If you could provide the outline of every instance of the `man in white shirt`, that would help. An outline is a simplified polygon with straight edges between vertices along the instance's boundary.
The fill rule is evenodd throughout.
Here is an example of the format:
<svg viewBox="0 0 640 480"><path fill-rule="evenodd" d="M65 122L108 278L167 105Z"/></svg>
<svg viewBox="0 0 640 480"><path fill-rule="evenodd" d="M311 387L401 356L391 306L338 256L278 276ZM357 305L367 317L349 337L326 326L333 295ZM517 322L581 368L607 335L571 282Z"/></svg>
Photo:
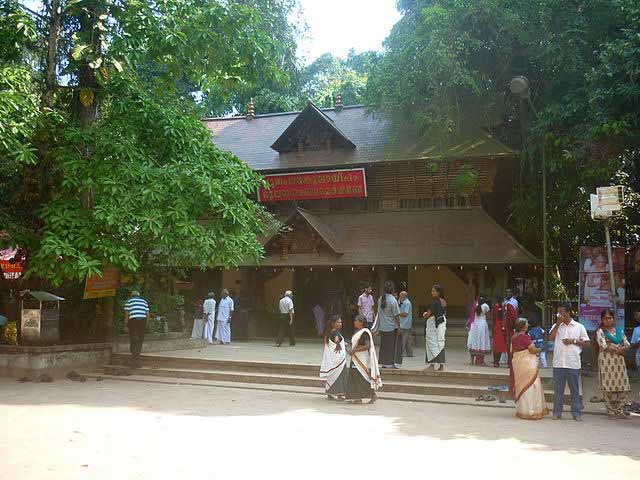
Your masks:
<svg viewBox="0 0 640 480"><path fill-rule="evenodd" d="M202 333L202 337L207 340L208 344L213 344L213 338L215 326L215 312L216 302L214 298L215 296L213 292L209 292L208 297L203 304L203 314L205 323L203 332ZM196 332L192 332L192 337ZM195 324L194 327L195 330Z"/></svg>
<svg viewBox="0 0 640 480"><path fill-rule="evenodd" d="M232 298L230 297L227 289L223 289L221 293L221 298L218 305L217 321L216 334L216 338L220 344L229 344L231 340L230 328L230 324L234 311L234 303Z"/></svg>
<svg viewBox="0 0 640 480"><path fill-rule="evenodd" d="M295 346L294 323L294 305L292 299L293 294L291 290L287 290L284 295L284 296L279 302L279 325L276 346L280 348L286 331L289 331L289 342L290 346Z"/></svg>
<svg viewBox="0 0 640 480"><path fill-rule="evenodd" d="M565 387L568 382L571 396L571 410L574 420L581 421L582 403L580 397L579 387L581 368L581 356L582 348L589 345L589 338L584 326L573 319L571 315L571 304L567 303L558 307L557 321L550 331L549 339L554 342L553 361L554 395L553 420L561 419Z"/></svg>

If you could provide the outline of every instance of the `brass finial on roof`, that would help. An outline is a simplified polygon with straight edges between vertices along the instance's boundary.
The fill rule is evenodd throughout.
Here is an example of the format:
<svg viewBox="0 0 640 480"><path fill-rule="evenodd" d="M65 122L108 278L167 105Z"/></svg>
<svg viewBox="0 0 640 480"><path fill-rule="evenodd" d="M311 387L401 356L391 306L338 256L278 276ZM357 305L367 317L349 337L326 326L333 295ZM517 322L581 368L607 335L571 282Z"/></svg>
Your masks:
<svg viewBox="0 0 640 480"><path fill-rule="evenodd" d="M335 111L340 112L343 108L342 95L339 93L337 94L336 94L334 106Z"/></svg>
<svg viewBox="0 0 640 480"><path fill-rule="evenodd" d="M249 120L255 118L255 108L253 99L251 96L248 106L246 118Z"/></svg>

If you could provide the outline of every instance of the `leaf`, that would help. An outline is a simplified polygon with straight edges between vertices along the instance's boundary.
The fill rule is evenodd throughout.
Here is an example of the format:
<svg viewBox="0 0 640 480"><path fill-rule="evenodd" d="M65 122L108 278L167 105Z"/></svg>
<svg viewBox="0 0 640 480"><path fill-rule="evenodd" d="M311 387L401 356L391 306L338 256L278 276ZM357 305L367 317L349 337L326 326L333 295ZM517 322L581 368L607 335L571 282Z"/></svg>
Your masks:
<svg viewBox="0 0 640 480"><path fill-rule="evenodd" d="M77 61L81 59L85 51L90 51L92 50L90 45L83 44L79 44L79 45L74 46L71 52L71 55L73 59Z"/></svg>
<svg viewBox="0 0 640 480"><path fill-rule="evenodd" d="M116 70L119 72L121 72L123 71L123 67L121 63L117 60L116 59L112 59L111 62Z"/></svg>
<svg viewBox="0 0 640 480"><path fill-rule="evenodd" d="M102 57L98 57L100 58L96 58L94 61L90 62L89 63L89 67L93 69L97 69L101 67L103 61Z"/></svg>

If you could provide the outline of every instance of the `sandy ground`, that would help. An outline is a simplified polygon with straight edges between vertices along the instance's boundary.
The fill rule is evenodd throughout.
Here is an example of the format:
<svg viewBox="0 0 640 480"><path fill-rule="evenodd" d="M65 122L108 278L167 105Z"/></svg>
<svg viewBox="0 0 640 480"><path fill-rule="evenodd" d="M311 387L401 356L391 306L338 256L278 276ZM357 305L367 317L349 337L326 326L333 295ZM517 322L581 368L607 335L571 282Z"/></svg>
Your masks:
<svg viewBox="0 0 640 480"><path fill-rule="evenodd" d="M23 384L0 379L0 480L71 479L156 479L335 478L401 479L407 477L426 479L462 478L521 479L559 478L600 479L604 478L631 479L640 476L640 419L612 421L600 416L586 416L582 424L571 420L527 422L513 417L514 410L386 401L369 406L331 403L318 396L251 390L111 381L78 383L63 381L50 384Z"/></svg>

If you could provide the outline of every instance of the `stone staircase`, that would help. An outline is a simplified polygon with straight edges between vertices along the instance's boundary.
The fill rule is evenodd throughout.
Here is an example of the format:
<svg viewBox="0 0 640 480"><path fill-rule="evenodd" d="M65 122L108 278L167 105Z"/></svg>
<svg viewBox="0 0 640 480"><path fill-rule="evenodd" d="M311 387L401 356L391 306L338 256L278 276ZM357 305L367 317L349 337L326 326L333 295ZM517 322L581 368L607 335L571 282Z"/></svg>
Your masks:
<svg viewBox="0 0 640 480"><path fill-rule="evenodd" d="M321 393L325 382L318 377L319 366L300 364L291 364L245 361L183 358L155 355L144 356L144 368L131 369L127 366L129 354L113 354L110 364L102 367L104 375L111 376L131 375L138 378L174 379L177 383L188 381L228 382L240 384L252 384L315 388ZM508 372L461 372L447 371L441 372L413 370L385 370L381 372L384 384L382 394L393 393L426 396L438 396L472 398L489 393L488 386L508 385ZM552 386L550 378L543 378L547 399L552 400Z"/></svg>

